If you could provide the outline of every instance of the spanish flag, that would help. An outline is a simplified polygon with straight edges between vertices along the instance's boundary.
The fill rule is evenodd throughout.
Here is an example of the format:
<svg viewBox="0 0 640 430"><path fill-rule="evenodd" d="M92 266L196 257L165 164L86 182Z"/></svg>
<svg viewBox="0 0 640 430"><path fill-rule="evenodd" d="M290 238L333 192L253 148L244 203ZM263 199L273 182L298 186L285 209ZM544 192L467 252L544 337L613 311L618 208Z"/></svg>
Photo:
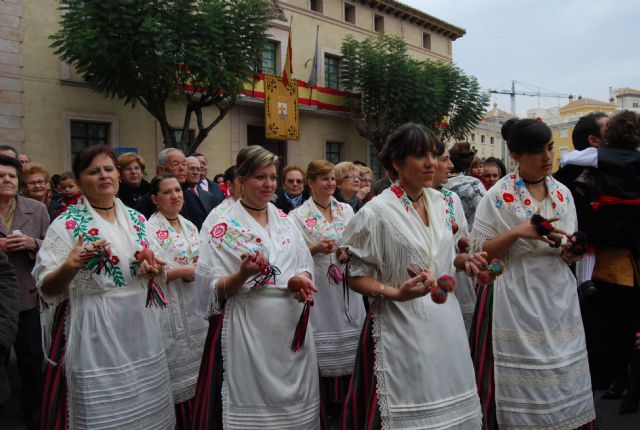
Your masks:
<svg viewBox="0 0 640 430"><path fill-rule="evenodd" d="M288 36L288 42L285 60L284 66L282 74L282 81L285 87L289 85L288 84L290 79L295 79L293 76L292 50L291 38L291 25Z"/></svg>

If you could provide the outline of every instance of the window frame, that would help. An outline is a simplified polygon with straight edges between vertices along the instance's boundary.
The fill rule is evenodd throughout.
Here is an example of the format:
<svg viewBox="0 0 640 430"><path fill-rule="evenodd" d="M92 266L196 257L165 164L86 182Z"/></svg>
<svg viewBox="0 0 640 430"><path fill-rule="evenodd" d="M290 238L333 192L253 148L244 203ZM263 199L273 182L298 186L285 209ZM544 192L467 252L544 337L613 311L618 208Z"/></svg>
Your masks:
<svg viewBox="0 0 640 430"><path fill-rule="evenodd" d="M344 142L337 141L333 140L325 140L325 160L329 161L335 165L342 161L342 155ZM330 158L329 154L337 154L338 159L336 163L333 158ZM330 151L330 146L337 145L337 151Z"/></svg>
<svg viewBox="0 0 640 430"><path fill-rule="evenodd" d="M340 62L342 58L339 56L331 53L325 52L323 56L323 71L324 87L329 89L338 90L340 89ZM336 66L335 87L329 85L334 81L327 80L328 76L329 70L327 66L327 60L336 60Z"/></svg>
<svg viewBox="0 0 640 430"><path fill-rule="evenodd" d="M374 12L373 15L373 29L375 32L382 33L384 32L384 25L385 17L382 15ZM381 23L381 28L377 28L379 20Z"/></svg>
<svg viewBox="0 0 640 430"><path fill-rule="evenodd" d="M309 10L310 10L317 13L323 14L323 0L309 0ZM314 9L314 2L316 7Z"/></svg>
<svg viewBox="0 0 640 430"><path fill-rule="evenodd" d="M356 5L353 3L345 1L343 1L343 21L349 23L353 25L356 25L357 21L357 16ZM348 19L348 10L352 10L353 14L352 21Z"/></svg>
<svg viewBox="0 0 640 430"><path fill-rule="evenodd" d="M277 75L279 70L278 63L280 43L279 41L270 39L265 42L265 49L262 50L261 59L261 72ZM265 52L267 52L266 46L273 46L273 51L269 50L269 52L273 52L273 69L266 70L265 65Z"/></svg>
<svg viewBox="0 0 640 430"><path fill-rule="evenodd" d="M432 49L432 37L431 33L427 32L423 32L422 35L422 48L431 51Z"/></svg>
<svg viewBox="0 0 640 430"><path fill-rule="evenodd" d="M63 143L63 160L64 170L71 170L73 157L72 150L71 122L75 122L101 124L108 125L107 132L106 144L112 148L119 148L119 124L118 117L114 115L96 114L84 112L67 112L63 114L63 128L64 132Z"/></svg>

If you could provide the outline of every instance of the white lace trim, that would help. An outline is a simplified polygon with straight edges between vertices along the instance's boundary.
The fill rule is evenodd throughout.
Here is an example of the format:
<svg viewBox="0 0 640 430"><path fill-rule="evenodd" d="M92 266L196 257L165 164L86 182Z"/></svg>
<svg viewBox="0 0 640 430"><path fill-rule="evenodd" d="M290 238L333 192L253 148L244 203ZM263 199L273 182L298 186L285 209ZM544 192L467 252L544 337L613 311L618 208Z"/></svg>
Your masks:
<svg viewBox="0 0 640 430"><path fill-rule="evenodd" d="M378 405L380 410L381 422L381 430L390 430L391 428L389 409L387 400L388 398L388 389L385 382L385 378L383 352L383 346L381 340L382 330L381 326L382 322L379 316L379 312L381 304L377 298L372 304L372 319L373 323L372 338L374 342L374 371L377 382L376 390L378 397Z"/></svg>
<svg viewBox="0 0 640 430"><path fill-rule="evenodd" d="M579 427L595 420L595 411L592 409L576 417L570 418L558 423L544 424L518 424L500 423L500 429L503 430L573 430Z"/></svg>
<svg viewBox="0 0 640 430"><path fill-rule="evenodd" d="M573 395L559 399L555 401L533 403L526 400L506 399L496 398L496 406L503 410L516 413L520 412L525 413L533 412L538 414L543 413L550 414L574 405L586 401L590 401L592 397L592 391L590 387L587 387L586 389Z"/></svg>
<svg viewBox="0 0 640 430"><path fill-rule="evenodd" d="M520 330L494 328L493 333L494 339L497 341L510 341L535 344L547 344L566 340L583 334L584 332L582 324L579 324L560 331L552 332L541 331L528 333Z"/></svg>
<svg viewBox="0 0 640 430"><path fill-rule="evenodd" d="M537 372L535 374L527 375L517 374L505 375L501 372L495 373L495 381L496 385L509 386L520 386L530 388L541 388L556 387L571 383L572 382L589 376L589 368L588 363L585 359L585 362L562 375L554 374L544 376Z"/></svg>

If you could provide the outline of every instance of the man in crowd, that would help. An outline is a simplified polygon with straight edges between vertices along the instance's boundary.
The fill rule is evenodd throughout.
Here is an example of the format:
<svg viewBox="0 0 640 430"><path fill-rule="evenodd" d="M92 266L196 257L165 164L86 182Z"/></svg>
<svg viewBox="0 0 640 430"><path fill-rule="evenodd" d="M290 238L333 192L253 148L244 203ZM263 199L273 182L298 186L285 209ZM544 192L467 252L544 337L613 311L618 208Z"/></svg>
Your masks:
<svg viewBox="0 0 640 430"><path fill-rule="evenodd" d="M499 181L501 177L501 173L500 168L497 163L490 161L485 161L482 172L482 178L485 186L487 190L488 190Z"/></svg>
<svg viewBox="0 0 640 430"><path fill-rule="evenodd" d="M31 160L29 156L25 153L20 153L18 156L18 160L23 167L23 169L25 165L31 162Z"/></svg>
<svg viewBox="0 0 640 430"><path fill-rule="evenodd" d="M207 192L211 195L211 198L204 198L211 203L208 203L203 202L207 208L207 212L209 212L225 198L225 194L220 187L219 184L208 179L208 163L206 158L202 153L197 153L193 155L200 163L200 180L197 186L198 193L200 196L200 190Z"/></svg>

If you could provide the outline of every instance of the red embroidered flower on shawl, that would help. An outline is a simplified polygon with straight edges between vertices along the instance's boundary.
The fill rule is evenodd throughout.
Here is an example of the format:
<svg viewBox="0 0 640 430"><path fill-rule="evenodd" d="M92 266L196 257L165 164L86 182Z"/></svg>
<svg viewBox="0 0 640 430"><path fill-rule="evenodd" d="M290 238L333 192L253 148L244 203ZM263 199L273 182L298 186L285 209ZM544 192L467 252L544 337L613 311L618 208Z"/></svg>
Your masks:
<svg viewBox="0 0 640 430"><path fill-rule="evenodd" d="M76 221L72 220L68 220L65 224L66 229L74 229L77 225Z"/></svg>
<svg viewBox="0 0 640 430"><path fill-rule="evenodd" d="M555 202L552 202L552 208L555 209L557 205L556 204Z"/></svg>
<svg viewBox="0 0 640 430"><path fill-rule="evenodd" d="M512 194L508 193L503 193L503 200L508 203L510 203L514 201L514 197Z"/></svg>
<svg viewBox="0 0 640 430"><path fill-rule="evenodd" d="M226 234L228 227L226 223L220 223L218 224L217 224L212 228L210 232L211 236L215 239L218 239L222 237Z"/></svg>
<svg viewBox="0 0 640 430"><path fill-rule="evenodd" d="M156 233L156 235L158 239L163 241L167 239L169 235L168 230L164 229L166 230L158 230Z"/></svg>
<svg viewBox="0 0 640 430"><path fill-rule="evenodd" d="M528 206L529 205L531 204L531 200L527 198L524 200L524 204Z"/></svg>
<svg viewBox="0 0 640 430"><path fill-rule="evenodd" d="M397 185L393 185L390 189L399 199L404 193L403 189Z"/></svg>
<svg viewBox="0 0 640 430"><path fill-rule="evenodd" d="M135 231L140 231L140 227L136 225L133 226L135 227L133 227Z"/></svg>
<svg viewBox="0 0 640 430"><path fill-rule="evenodd" d="M144 216L140 214L137 217L137 219L141 222L145 222L146 220Z"/></svg>
<svg viewBox="0 0 640 430"><path fill-rule="evenodd" d="M88 230L87 234L91 236L97 236L99 232L99 230L95 228L91 228L93 229Z"/></svg>
<svg viewBox="0 0 640 430"><path fill-rule="evenodd" d="M317 222L316 218L305 219L305 223L311 230L317 223Z"/></svg>
<svg viewBox="0 0 640 430"><path fill-rule="evenodd" d="M112 257L111 255L111 263L115 265L116 264L118 264L120 260L119 259L117 256L113 255Z"/></svg>
<svg viewBox="0 0 640 430"><path fill-rule="evenodd" d="M562 193L559 191L557 191L557 196L560 202L563 202L564 201L564 197Z"/></svg>
<svg viewBox="0 0 640 430"><path fill-rule="evenodd" d="M140 242L140 246L141 245L143 249L147 249L148 248L148 244L143 240Z"/></svg>

